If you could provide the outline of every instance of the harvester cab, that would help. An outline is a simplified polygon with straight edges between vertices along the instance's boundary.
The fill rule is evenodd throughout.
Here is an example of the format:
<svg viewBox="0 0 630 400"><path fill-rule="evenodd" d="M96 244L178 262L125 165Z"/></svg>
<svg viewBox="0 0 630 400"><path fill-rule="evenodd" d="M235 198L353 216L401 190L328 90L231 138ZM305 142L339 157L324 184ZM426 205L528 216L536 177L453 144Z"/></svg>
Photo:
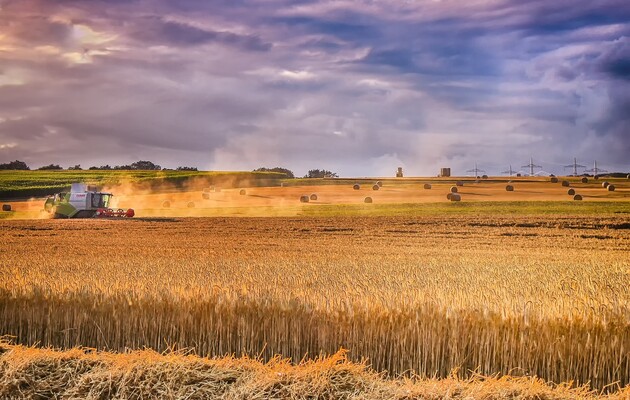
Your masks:
<svg viewBox="0 0 630 400"><path fill-rule="evenodd" d="M116 209L110 208L110 204L113 194L104 192L100 192L82 183L73 183L70 192L61 192L47 198L43 209L54 217L52 218L99 218L116 217L131 218L135 214L133 209Z"/></svg>

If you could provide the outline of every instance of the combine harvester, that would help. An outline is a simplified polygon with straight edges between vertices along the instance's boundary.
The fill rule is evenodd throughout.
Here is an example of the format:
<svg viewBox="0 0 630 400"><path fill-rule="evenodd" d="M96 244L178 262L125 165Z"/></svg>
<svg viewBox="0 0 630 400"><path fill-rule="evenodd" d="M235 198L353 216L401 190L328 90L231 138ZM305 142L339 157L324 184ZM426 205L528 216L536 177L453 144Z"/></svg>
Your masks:
<svg viewBox="0 0 630 400"><path fill-rule="evenodd" d="M109 193L99 192L82 183L73 183L70 192L61 192L47 198L43 209L50 214L56 219L61 218L132 218L135 214L134 209L115 209L109 208L109 204L114 194Z"/></svg>

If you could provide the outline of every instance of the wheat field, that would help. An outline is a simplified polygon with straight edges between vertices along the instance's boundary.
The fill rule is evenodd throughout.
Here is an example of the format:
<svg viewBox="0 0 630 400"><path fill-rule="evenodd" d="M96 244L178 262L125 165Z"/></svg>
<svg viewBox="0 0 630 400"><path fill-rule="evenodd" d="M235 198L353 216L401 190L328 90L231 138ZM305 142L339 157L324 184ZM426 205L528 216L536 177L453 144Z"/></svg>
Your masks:
<svg viewBox="0 0 630 400"><path fill-rule="evenodd" d="M630 217L612 215L603 217L514 217L462 216L457 217L213 218L169 218L120 221L82 220L0 221L0 331L11 343L68 349L79 346L115 351L149 348L159 352L182 348L201 356L246 355L268 361L278 355L297 362L347 349L350 362L365 361L370 368L389 377L444 378L456 371L461 379L482 375L536 376L548 382L572 384L613 391L630 384L630 259Z"/></svg>

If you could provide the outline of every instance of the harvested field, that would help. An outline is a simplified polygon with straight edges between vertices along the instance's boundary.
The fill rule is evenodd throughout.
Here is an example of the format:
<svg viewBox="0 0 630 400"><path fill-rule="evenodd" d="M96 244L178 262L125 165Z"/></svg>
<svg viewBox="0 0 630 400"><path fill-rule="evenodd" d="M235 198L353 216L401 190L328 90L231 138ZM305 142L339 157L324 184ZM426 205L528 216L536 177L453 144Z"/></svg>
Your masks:
<svg viewBox="0 0 630 400"><path fill-rule="evenodd" d="M0 378L0 396L4 398L125 399L155 398L168 399L256 399L279 398L302 399L324 398L329 399L452 399L531 399L566 400L625 399L630 394L627 389L610 396L602 396L586 388L570 388L564 385L554 387L539 379L507 377L497 379L479 376L466 380L457 378L412 380L389 380L360 364L350 363L343 350L329 357L303 361L296 366L288 360L276 358L265 364L252 359L227 357L219 359L206 359L175 353L161 355L150 350L130 352L126 354L96 353L88 349L75 349L64 352L26 348L21 346L0 345L0 363L5 369ZM31 379L35 371L38 379Z"/></svg>
<svg viewBox="0 0 630 400"><path fill-rule="evenodd" d="M370 367L391 377L412 373L419 377L447 377L455 367L464 378L477 374L533 375L554 383L569 382L610 390L630 384L630 294L626 288L630 277L630 217L623 214L602 216L505 217L481 216L448 217L220 218L153 218L133 220L74 220L0 221L0 330L16 343L63 348L82 346L119 351L148 348L161 352L171 348L185 348L201 356L248 355L268 360L277 354L296 362L322 354L333 354L343 347L354 362L367 358Z"/></svg>
<svg viewBox="0 0 630 400"><path fill-rule="evenodd" d="M373 197L374 203L381 205L415 204L422 205L447 202L445 195L453 186L457 188L463 203L481 203L514 201L535 203L548 202L567 202L566 188L549 182L547 178L513 178L490 179L481 181L469 180L450 180L439 178L416 180L403 178L393 181L383 180L384 186L372 191L372 185L362 184L359 190L354 190L351 182L330 180L318 180L319 185L300 185L301 180L291 186L253 187L246 189L247 196L240 195L242 188L228 188L206 192L202 190L172 191L140 191L130 187L114 187L110 190L115 194L113 207L134 208L137 217L180 217L229 216L296 216L315 208L361 205L367 195ZM630 202L630 183L624 179L609 180L615 183L616 191L607 191L595 182L583 184L579 178L567 178L574 190L582 196L585 203ZM11 202L14 212L11 217L31 219L48 217L42 213L44 199ZM316 203L300 203L300 197L306 193L317 193L318 199ZM508 183L518 189L513 193L505 191ZM432 190L425 190L423 185L429 180ZM198 202L193 209L186 206L189 202ZM456 181L462 181L464 186L456 187ZM164 207L164 201L170 201L170 207ZM0 213L0 218L7 216ZM198 200L204 198L203 203Z"/></svg>

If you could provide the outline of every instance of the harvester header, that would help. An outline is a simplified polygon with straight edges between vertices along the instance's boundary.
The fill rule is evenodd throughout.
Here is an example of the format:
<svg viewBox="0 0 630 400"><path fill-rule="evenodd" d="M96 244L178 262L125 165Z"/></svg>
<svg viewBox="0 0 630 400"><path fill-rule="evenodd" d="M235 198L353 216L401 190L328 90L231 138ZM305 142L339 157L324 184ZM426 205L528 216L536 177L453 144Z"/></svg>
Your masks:
<svg viewBox="0 0 630 400"><path fill-rule="evenodd" d="M135 214L133 209L119 209L110 208L110 202L114 194L110 193L97 191L96 188L87 185L83 183L72 183L70 192L60 192L48 197L44 205L44 210L53 216L53 218L132 218Z"/></svg>

